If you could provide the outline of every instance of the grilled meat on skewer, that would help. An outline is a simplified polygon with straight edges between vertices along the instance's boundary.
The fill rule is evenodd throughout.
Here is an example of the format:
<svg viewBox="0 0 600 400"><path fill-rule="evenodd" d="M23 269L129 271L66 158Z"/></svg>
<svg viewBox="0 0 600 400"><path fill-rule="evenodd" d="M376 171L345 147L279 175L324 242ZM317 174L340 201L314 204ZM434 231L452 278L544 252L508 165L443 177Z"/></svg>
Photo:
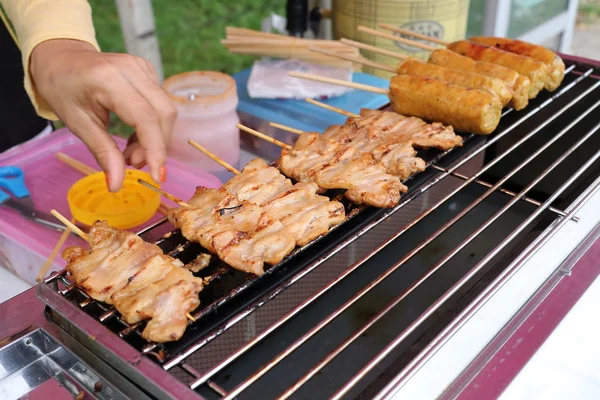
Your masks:
<svg viewBox="0 0 600 400"><path fill-rule="evenodd" d="M199 243L208 250L216 254L234 268L253 273L262 274L264 270L264 263L277 263L297 245L302 245L319 236L326 234L330 228L342 222L346 218L343 205L326 197L316 195L316 185L294 185L277 169L267 165L263 160L257 159L252 161L237 175L219 189L198 188L193 198L189 201L190 207L182 207L169 212L169 218L188 240ZM259 250L268 242L273 249L269 251ZM242 251L251 251L245 255ZM236 242L230 244L227 240Z"/></svg>
<svg viewBox="0 0 600 400"><path fill-rule="evenodd" d="M94 223L89 233L90 245L89 251L79 247L68 247L63 253L63 257L67 262L67 270L75 282L93 299L114 305L128 323L150 319L141 336L149 340L159 342L178 340L183 334L187 325L187 314L199 306L198 294L203 288L202 280L193 276L179 260L164 255L158 246L145 242L135 234L112 228L104 221Z"/></svg>

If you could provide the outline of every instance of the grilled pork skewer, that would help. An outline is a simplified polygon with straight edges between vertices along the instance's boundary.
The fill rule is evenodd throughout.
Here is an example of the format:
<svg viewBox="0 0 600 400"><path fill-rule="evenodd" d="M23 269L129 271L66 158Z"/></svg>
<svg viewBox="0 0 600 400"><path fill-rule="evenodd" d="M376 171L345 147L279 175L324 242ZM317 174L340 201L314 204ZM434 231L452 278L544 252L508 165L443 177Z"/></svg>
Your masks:
<svg viewBox="0 0 600 400"><path fill-rule="evenodd" d="M189 313L198 307L199 303L198 293L204 288L202 279L194 277L183 265L180 261L164 254L158 246L145 242L135 234L109 227L106 221L97 222L91 227L89 235L82 235L90 244L89 250L78 247L68 247L63 253L63 257L67 262L67 271L78 286L94 299L114 305L128 324L150 319L142 333L145 339L156 342L165 342L177 340L182 336L187 326L187 319L193 319ZM52 213L58 217L57 212Z"/></svg>
<svg viewBox="0 0 600 400"><path fill-rule="evenodd" d="M329 152L317 152L310 148L296 151L288 145L283 146L279 166L282 171L299 182L316 182L319 188L330 189L346 189L345 196L352 201L358 204L368 204L376 207L387 208L392 207L400 201L400 192L404 192L408 189L401 184L398 177L386 173L386 167L374 159L370 153L362 153L354 147L333 143ZM238 124L238 127L252 134L257 132Z"/></svg>
<svg viewBox="0 0 600 400"><path fill-rule="evenodd" d="M374 144L376 140L390 139L401 139L406 142L411 141L418 148L436 148L442 150L447 150L463 144L462 138L455 134L451 126L445 126L439 123L428 124L416 117L406 117L393 112L363 109L359 117L349 118L342 127L334 126L326 130L322 135L323 139L336 141L342 143L352 144L361 147L370 143Z"/></svg>
<svg viewBox="0 0 600 400"><path fill-rule="evenodd" d="M437 49L430 52L427 63L452 69L483 75L488 77L502 80L512 92L512 98L511 105L516 110L520 110L526 107L529 101L529 95L531 83L528 78L511 69L495 64L487 62L479 62L458 54L447 49ZM355 47L376 53L386 55L401 60L406 60L408 56L398 52L394 52L351 40L342 38L341 41L346 44ZM398 37L390 35L385 37L394 41Z"/></svg>
<svg viewBox="0 0 600 400"><path fill-rule="evenodd" d="M488 134L494 131L499 124L502 108L502 104L498 98L489 93L478 90L468 89L434 79L405 75L398 75L391 78L389 90L355 83L296 72L289 72L290 76L364 90L389 96L392 108L396 113L422 118L429 121L437 121L453 126L455 130L480 134Z"/></svg>
<svg viewBox="0 0 600 400"><path fill-rule="evenodd" d="M277 264L298 245L303 245L328 232L331 227L343 222L345 215L343 204L317 195L318 186L303 184L292 185L291 181L283 176L278 169L268 166L262 159L254 159L244 169L219 189L199 189L189 202L191 207L174 210L170 216L171 221L182 230L182 234L189 240L199 242L234 268L259 275L264 273L264 263ZM204 151L197 143L194 147Z"/></svg>
<svg viewBox="0 0 600 400"><path fill-rule="evenodd" d="M545 83L549 78L548 70L545 64L532 58L509 52L496 48L480 44L466 40L462 40L447 44L446 48L451 51L480 62L488 62L503 66L514 70L520 74L526 76L531 82L529 94L530 99L535 98L540 91L544 88ZM403 43L429 51L433 51L437 49L436 47L412 40L407 39L368 28L363 26L358 26L359 31Z"/></svg>
<svg viewBox="0 0 600 400"><path fill-rule="evenodd" d="M405 179L417 172L424 170L425 162L416 156L416 152L413 146L416 142L422 147L433 147L447 149L462 145L462 138L454 134L451 128L444 127L440 124L427 124L421 120L413 117L407 118L395 113L376 111L362 110L363 116L356 118L349 118L343 126L330 127L321 135L315 132L302 133L291 152L283 148L279 163L280 168L285 174L300 180L308 181L313 180L321 185L319 172L324 166L336 163L344 163L363 154L371 154L375 160L383 165L388 173L396 176L401 179Z"/></svg>
<svg viewBox="0 0 600 400"><path fill-rule="evenodd" d="M545 64L548 70L548 75L545 84L545 88L550 91L553 91L559 87L564 77L565 71L565 65L562 59L555 53L545 47L515 39L495 37L487 37L480 36L468 38L469 41L499 49L509 52L532 58ZM417 33L409 30L398 28L385 24L379 24L379 28L390 30L395 32L429 41L446 47L449 43L442 40Z"/></svg>

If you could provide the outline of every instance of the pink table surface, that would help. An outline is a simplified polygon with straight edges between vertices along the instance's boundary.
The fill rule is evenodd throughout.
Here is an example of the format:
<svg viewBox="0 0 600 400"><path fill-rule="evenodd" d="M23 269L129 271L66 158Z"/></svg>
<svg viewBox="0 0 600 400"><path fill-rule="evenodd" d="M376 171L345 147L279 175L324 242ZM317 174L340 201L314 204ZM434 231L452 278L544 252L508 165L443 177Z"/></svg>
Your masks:
<svg viewBox="0 0 600 400"><path fill-rule="evenodd" d="M55 154L62 152L99 171L98 164L81 141L66 129L62 129L46 137L31 141L0 155L0 166L13 165L21 167L25 173L25 181L37 209L50 213L50 209L55 209L70 219L71 217L66 197L69 188L84 175L58 160ZM29 254L18 254L22 252L30 252L46 260L59 239L61 233L26 219L8 207L0 207L0 266L6 267L29 282L33 272L36 276L40 267L30 265L28 268L38 269L24 274L19 260L28 258ZM161 185L164 190L186 200L193 195L196 186L219 187L221 184L218 178L206 172L189 167L173 159L168 159L167 164L168 177L167 182ZM83 245L83 240L71 236L63 248L72 245ZM164 216L158 212L152 219L142 226L131 229L136 231ZM64 267L64 261L58 256L55 261L55 269ZM122 149L126 142L120 138L114 138ZM164 204L175 205L164 198Z"/></svg>

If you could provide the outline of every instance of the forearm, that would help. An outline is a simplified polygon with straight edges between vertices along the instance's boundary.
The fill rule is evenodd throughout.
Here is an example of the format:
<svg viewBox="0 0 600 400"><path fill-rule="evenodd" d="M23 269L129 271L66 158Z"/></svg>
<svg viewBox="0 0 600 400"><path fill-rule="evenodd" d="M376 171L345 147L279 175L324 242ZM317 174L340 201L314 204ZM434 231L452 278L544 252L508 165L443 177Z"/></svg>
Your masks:
<svg viewBox="0 0 600 400"><path fill-rule="evenodd" d="M30 70L30 57L36 46L45 41L55 39L72 39L87 42L99 50L95 37L95 33L92 20L91 9L87 0L0 0L0 3L3 7L16 32L22 54L22 60L25 73L25 88L39 115L47 119L58 119L48 105L37 92Z"/></svg>

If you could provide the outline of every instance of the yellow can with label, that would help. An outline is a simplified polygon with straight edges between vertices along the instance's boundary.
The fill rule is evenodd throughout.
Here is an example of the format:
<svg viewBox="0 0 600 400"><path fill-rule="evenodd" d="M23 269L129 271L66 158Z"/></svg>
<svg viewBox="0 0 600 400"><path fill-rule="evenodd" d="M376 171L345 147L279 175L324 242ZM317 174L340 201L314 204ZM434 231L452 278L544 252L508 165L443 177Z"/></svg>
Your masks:
<svg viewBox="0 0 600 400"><path fill-rule="evenodd" d="M420 49L358 31L357 28L362 25L374 29L380 29L376 26L383 23L438 38L449 42L464 39L466 34L469 6L469 0L333 0L333 35L335 39L346 38L358 41L391 51L400 52L410 56L426 60L429 53ZM384 55L363 51L364 56L377 62L389 65L397 63L397 60ZM364 72L383 77L390 77L391 73L364 66ZM422 40L406 37L426 43Z"/></svg>

